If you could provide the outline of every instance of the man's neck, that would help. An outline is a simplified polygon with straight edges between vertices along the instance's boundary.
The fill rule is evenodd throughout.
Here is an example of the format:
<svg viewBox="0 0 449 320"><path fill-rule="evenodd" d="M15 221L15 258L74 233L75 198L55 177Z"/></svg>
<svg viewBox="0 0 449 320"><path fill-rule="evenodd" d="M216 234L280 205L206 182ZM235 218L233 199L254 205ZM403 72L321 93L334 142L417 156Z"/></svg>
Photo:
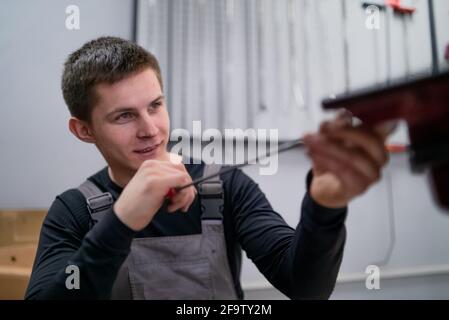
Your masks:
<svg viewBox="0 0 449 320"><path fill-rule="evenodd" d="M108 173L110 178L114 183L122 188L124 188L129 182L132 178L134 176L135 172L125 173L118 173L113 171L109 165L108 167Z"/></svg>

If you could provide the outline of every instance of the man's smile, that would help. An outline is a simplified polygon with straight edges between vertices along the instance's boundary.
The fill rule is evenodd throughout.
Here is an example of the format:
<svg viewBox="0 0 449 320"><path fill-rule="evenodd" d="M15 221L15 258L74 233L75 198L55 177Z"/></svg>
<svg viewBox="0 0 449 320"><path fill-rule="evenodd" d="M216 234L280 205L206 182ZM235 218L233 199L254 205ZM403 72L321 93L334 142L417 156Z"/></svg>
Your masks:
<svg viewBox="0 0 449 320"><path fill-rule="evenodd" d="M162 145L163 142L162 141L158 143L147 147L134 150L135 153L141 154L148 155L152 153L157 150L158 147Z"/></svg>

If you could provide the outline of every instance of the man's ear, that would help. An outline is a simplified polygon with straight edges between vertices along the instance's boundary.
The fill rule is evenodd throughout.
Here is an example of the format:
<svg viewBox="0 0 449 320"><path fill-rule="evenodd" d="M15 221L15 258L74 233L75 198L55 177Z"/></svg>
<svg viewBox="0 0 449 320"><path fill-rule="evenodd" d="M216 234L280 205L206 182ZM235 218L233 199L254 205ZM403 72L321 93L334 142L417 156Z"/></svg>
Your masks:
<svg viewBox="0 0 449 320"><path fill-rule="evenodd" d="M69 121L69 128L72 133L73 134L79 139L82 141L89 143L95 143L96 141L91 128L86 122L75 117L71 117Z"/></svg>

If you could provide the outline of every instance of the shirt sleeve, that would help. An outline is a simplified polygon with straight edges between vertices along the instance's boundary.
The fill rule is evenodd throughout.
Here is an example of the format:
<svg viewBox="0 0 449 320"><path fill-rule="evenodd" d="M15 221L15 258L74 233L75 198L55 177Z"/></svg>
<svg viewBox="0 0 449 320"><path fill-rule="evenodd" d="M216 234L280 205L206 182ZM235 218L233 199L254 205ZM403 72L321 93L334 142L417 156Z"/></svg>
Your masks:
<svg viewBox="0 0 449 320"><path fill-rule="evenodd" d="M232 186L233 191L231 198L237 238L247 255L271 284L291 299L328 299L333 291L341 263L346 236L345 221L347 213L347 208L333 209L322 207L310 197L308 190L313 174L309 172L307 179L307 191L302 200L300 220L295 230L287 225L283 218L273 209L263 193L255 182L238 169L233 177Z"/></svg>
<svg viewBox="0 0 449 320"><path fill-rule="evenodd" d="M84 220L88 220L88 212L84 205L79 209L71 210L65 201L61 197L57 197L50 208L42 226L38 247L29 284L25 298L30 299L106 299L110 298L112 287L119 269L129 253L132 240L136 233L120 221L111 208L101 220L88 232L88 227L83 227L79 215L84 211ZM73 285L75 282L74 278L67 279L72 275L76 275L73 267L67 268L74 265L79 271L79 289L66 286L66 280ZM81 193L79 201L84 202Z"/></svg>

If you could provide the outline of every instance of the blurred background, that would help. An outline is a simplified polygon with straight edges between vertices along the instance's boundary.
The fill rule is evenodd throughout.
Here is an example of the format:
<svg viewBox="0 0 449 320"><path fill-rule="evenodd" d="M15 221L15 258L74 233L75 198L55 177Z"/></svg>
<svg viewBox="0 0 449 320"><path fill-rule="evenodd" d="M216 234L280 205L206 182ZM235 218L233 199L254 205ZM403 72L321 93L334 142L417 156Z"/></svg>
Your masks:
<svg viewBox="0 0 449 320"><path fill-rule="evenodd" d="M449 0L402 0L401 5L415 9L410 15L396 12L382 1L335 0L72 0L0 0L0 180L3 184L0 190L0 299L21 298L28 281L42 219L56 195L81 183L84 179L106 165L94 146L81 143L68 130L69 113L63 100L60 85L63 64L67 56L87 41L100 36L111 35L135 41L154 53L161 63L172 128L192 129L192 121L200 120L203 128L256 128L278 129L281 142L296 139L307 131L314 130L327 115L321 109L321 99L375 85L380 85L449 69ZM407 152L395 152L384 172L383 179L365 194L351 203L347 224L348 235L343 263L332 299L449 299L449 215L435 204L426 176L410 174ZM244 169L260 186L276 209L292 227L296 227L305 186L305 175L311 166L303 150L299 149L279 156L279 171L273 176L260 176L255 166ZM252 263L245 258L241 279L247 299L281 299L285 298L267 282ZM380 290L368 290L365 285L368 265L377 265L380 269ZM401 146L408 145L406 125L402 125L388 143Z"/></svg>

